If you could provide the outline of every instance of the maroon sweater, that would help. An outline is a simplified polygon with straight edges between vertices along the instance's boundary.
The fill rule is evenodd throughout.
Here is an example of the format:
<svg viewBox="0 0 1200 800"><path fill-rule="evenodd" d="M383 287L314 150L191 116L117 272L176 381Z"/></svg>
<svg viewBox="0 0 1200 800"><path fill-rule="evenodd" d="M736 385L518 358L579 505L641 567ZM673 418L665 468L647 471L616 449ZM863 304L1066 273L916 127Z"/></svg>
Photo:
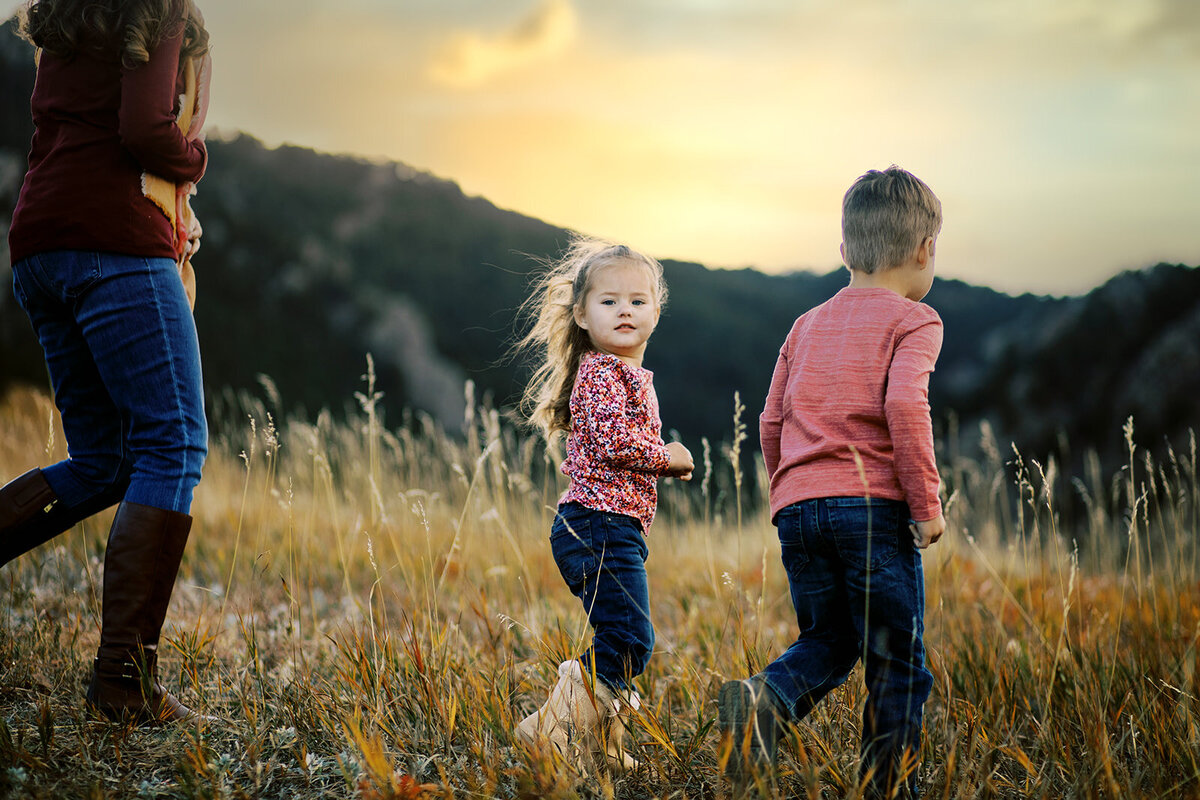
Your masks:
<svg viewBox="0 0 1200 800"><path fill-rule="evenodd" d="M43 51L31 102L35 130L28 165L8 236L12 262L50 250L85 250L174 259L174 232L165 214L142 193L141 177L144 170L174 182L198 181L205 171L207 155L203 141L188 141L174 122L181 88L178 84L181 35L162 41L145 64L126 70L112 47L104 52L87 49L66 60Z"/></svg>

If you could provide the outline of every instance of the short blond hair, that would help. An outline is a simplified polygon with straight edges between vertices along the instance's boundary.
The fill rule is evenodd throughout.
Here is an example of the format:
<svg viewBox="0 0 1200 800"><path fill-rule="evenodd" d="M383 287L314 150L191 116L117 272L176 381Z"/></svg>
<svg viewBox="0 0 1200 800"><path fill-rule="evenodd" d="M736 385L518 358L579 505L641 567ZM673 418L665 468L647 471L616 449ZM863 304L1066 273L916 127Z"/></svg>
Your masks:
<svg viewBox="0 0 1200 800"><path fill-rule="evenodd" d="M925 183L904 169L893 165L882 171L871 170L859 177L847 191L843 200L842 233L846 264L852 269L869 274L905 263L927 237L937 237L942 225L941 203Z"/></svg>

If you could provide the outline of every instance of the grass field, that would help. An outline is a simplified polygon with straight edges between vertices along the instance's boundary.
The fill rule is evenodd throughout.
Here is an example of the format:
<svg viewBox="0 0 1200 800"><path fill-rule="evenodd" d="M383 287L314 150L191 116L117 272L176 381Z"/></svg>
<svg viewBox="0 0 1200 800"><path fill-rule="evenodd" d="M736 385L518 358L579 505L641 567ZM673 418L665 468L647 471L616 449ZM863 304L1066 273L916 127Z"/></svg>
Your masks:
<svg viewBox="0 0 1200 800"><path fill-rule="evenodd" d="M583 776L516 744L513 724L543 701L558 662L579 652L589 636L583 612L561 581L545 540L561 478L538 444L471 397L463 430L450 437L421 415L382 423L367 385L356 406L340 417L285 418L276 399L218 398L212 411L219 428L193 508L196 520L165 630L161 678L187 702L223 721L206 729L127 729L91 720L81 702L97 640L103 546L110 512L0 570L0 797L276 798L721 797L727 793L717 761L714 700L721 681L756 670L791 643L795 627L773 529L730 447L688 442L699 463L695 481L662 486L661 520L651 533L648 568L658 646L639 687L645 706L631 728L642 767L626 777ZM927 644L936 685L926 709L922 786L926 798L1200 797L1200 570L1196 567L1200 517L1196 446L1148 461L1128 428L1129 465L1113 477L1092 468L1076 479L975 434L983 456L960 457L956 438L940 448L951 531L926 554ZM864 693L860 669L795 731L781 752L780 796L856 798L858 723ZM48 399L18 391L0 402L0 481L64 456Z"/></svg>

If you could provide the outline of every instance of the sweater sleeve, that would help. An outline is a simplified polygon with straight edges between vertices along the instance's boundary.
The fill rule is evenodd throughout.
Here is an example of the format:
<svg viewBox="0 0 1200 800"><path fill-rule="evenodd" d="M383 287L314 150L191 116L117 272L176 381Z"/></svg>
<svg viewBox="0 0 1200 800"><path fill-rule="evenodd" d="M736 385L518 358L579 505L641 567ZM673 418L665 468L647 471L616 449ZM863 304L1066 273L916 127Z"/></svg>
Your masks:
<svg viewBox="0 0 1200 800"><path fill-rule="evenodd" d="M889 433L892 440L895 470L914 520L925 521L936 518L942 511L938 491L940 481L936 464L928 392L929 378L933 370L942 344L943 330L941 319L929 306L919 305L897 332L897 339L889 369L884 407Z"/></svg>
<svg viewBox="0 0 1200 800"><path fill-rule="evenodd" d="M786 341L779 354L764 407L759 419L760 448L763 455L768 477L774 476L781 459L781 439L784 411L784 393L789 379L789 366L787 356L788 343Z"/></svg>
<svg viewBox="0 0 1200 800"><path fill-rule="evenodd" d="M609 466L657 474L664 474L670 462L669 451L661 438L631 423L628 412L629 390L618 371L618 367L604 359L591 359L581 365L576 395L578 407L572 409L572 418L579 424L580 433L591 443L591 447Z"/></svg>
<svg viewBox="0 0 1200 800"><path fill-rule="evenodd" d="M119 133L122 144L145 170L173 182L199 181L205 170L208 154L202 140L188 140L175 122L176 88L183 34L182 29L177 36L165 39L151 52L147 63L122 70L121 97L119 113Z"/></svg>

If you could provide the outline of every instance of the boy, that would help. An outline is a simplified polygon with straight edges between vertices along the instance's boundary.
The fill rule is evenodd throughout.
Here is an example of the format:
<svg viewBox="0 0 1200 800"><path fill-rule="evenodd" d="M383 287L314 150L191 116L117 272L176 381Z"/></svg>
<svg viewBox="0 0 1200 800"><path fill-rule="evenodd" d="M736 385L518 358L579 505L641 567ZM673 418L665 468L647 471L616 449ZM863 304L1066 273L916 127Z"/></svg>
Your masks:
<svg viewBox="0 0 1200 800"><path fill-rule="evenodd" d="M849 286L796 321L782 347L760 422L761 447L770 479L770 504L801 634L792 646L757 676L723 684L717 701L723 741L732 741L726 769L737 793L745 790L755 767L774 766L777 739L785 724L802 719L825 694L843 683L860 657L864 660L868 696L863 717L861 775L867 797L917 797L916 775L923 707L933 683L924 663L923 631L924 589L920 550L937 541L945 530L926 389L942 342L942 323L936 312L921 302L932 284L936 241L942 222L940 202L924 183L906 171L894 166L862 175L844 195L842 256L852 275Z"/></svg>

